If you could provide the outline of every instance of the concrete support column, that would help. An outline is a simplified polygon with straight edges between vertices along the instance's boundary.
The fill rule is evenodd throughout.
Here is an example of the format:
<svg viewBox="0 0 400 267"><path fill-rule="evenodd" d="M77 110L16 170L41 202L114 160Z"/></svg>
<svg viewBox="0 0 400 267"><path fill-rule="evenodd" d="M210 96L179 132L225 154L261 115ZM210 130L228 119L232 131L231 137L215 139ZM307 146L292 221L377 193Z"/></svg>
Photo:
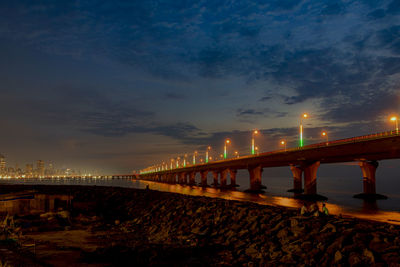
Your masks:
<svg viewBox="0 0 400 267"><path fill-rule="evenodd" d="M202 187L206 187L207 185L207 179L208 171L202 171L200 172L201 178L201 185Z"/></svg>
<svg viewBox="0 0 400 267"><path fill-rule="evenodd" d="M363 177L363 184L364 194L376 194L376 180L375 176L376 170L378 166L379 165L377 161L368 162L366 161L362 161L358 163L362 171Z"/></svg>
<svg viewBox="0 0 400 267"><path fill-rule="evenodd" d="M186 173L183 172L178 174L179 176L179 178L178 179L180 184L185 184L187 183L186 178Z"/></svg>
<svg viewBox="0 0 400 267"><path fill-rule="evenodd" d="M221 171L220 174L220 183L221 187L226 187L227 185L227 181L228 169L225 169Z"/></svg>
<svg viewBox="0 0 400 267"><path fill-rule="evenodd" d="M302 176L303 170L300 168L293 165L291 165L290 168L292 172L294 181L293 188L294 189L290 191L297 192L302 192Z"/></svg>
<svg viewBox="0 0 400 267"><path fill-rule="evenodd" d="M229 171L231 183L230 185L233 187L236 187L237 186L236 181L237 170L233 169L229 169Z"/></svg>
<svg viewBox="0 0 400 267"><path fill-rule="evenodd" d="M305 184L304 193L308 195L315 195L317 192L316 182L317 174L318 167L320 166L320 162L318 161L304 167L304 182Z"/></svg>
<svg viewBox="0 0 400 267"><path fill-rule="evenodd" d="M262 189L261 182L262 173L263 169L262 169L261 165L257 165L259 166L252 167L247 170L249 170L250 178L250 190L253 191L258 191Z"/></svg>
<svg viewBox="0 0 400 267"><path fill-rule="evenodd" d="M196 172L190 172L189 175L189 184L191 185L195 185L195 178Z"/></svg>
<svg viewBox="0 0 400 267"><path fill-rule="evenodd" d="M213 186L216 187L220 184L218 182L218 178L219 172L218 171L212 171L213 177Z"/></svg>

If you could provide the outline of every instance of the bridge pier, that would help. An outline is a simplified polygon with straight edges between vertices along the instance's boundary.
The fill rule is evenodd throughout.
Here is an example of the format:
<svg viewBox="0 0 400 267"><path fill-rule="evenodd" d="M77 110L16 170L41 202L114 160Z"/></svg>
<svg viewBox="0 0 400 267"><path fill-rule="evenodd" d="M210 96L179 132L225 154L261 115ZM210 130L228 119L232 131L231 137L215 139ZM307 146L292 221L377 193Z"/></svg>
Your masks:
<svg viewBox="0 0 400 267"><path fill-rule="evenodd" d="M303 171L302 168L294 166L295 165L290 165L291 172L292 170L294 184L292 185L294 186L293 189L288 190L288 192L301 193L303 192L302 185L302 175Z"/></svg>
<svg viewBox="0 0 400 267"><path fill-rule="evenodd" d="M317 172L319 165L320 167L320 162L318 161L304 167L304 193L307 195L316 195L317 193L316 180L317 176Z"/></svg>
<svg viewBox="0 0 400 267"><path fill-rule="evenodd" d="M196 172L190 172L189 175L189 185L195 185L195 178Z"/></svg>
<svg viewBox="0 0 400 267"><path fill-rule="evenodd" d="M230 185L231 187L235 187L237 186L236 181L237 170L235 169L229 169L230 178L231 182Z"/></svg>
<svg viewBox="0 0 400 267"><path fill-rule="evenodd" d="M264 188L261 183L261 179L263 170L260 164L259 166L251 167L248 169L250 176L250 189L246 191L256 192L260 191Z"/></svg>
<svg viewBox="0 0 400 267"><path fill-rule="evenodd" d="M207 179L208 171L202 171L200 172L201 178L201 185L202 187L206 187L207 185Z"/></svg>
<svg viewBox="0 0 400 267"><path fill-rule="evenodd" d="M356 198L369 199L371 200L376 199L387 199L387 197L383 195L377 194L376 193L376 170L379 165L380 164L376 161L360 161L359 164L360 167L363 175L363 193L355 195L354 197Z"/></svg>
<svg viewBox="0 0 400 267"><path fill-rule="evenodd" d="M213 179L213 185L214 187L218 187L219 183L218 184L218 179L219 171L212 171Z"/></svg>
<svg viewBox="0 0 400 267"><path fill-rule="evenodd" d="M220 174L220 186L224 188L225 187L227 187L227 181L228 169L225 169L221 171Z"/></svg>
<svg viewBox="0 0 400 267"><path fill-rule="evenodd" d="M187 182L186 177L186 173L182 172L183 173L179 173L178 175L179 179L178 177L178 182L181 184L186 184Z"/></svg>

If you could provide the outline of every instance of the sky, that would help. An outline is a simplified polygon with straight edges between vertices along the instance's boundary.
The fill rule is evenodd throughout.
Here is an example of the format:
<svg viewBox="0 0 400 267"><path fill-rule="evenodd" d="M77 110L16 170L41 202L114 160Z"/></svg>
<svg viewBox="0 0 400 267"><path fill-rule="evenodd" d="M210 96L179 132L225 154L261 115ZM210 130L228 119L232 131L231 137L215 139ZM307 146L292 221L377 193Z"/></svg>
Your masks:
<svg viewBox="0 0 400 267"><path fill-rule="evenodd" d="M230 154L236 149L241 155L250 154L251 130L258 129L262 133L255 138L261 152L279 149L279 140L286 140L289 147L298 146L298 131L301 113L306 112L310 115L304 122L306 144L322 142L321 131L326 130L331 140L391 130L395 127L388 119L393 114L400 115L400 2L396 0L335 1L278 0L260 1L195 1L191 0L79 1L13 0L0 3L0 153L6 156L8 164L25 164L41 159L56 166L110 173L127 173L198 150L201 155L210 145L216 158L222 152L224 139L231 138Z"/></svg>

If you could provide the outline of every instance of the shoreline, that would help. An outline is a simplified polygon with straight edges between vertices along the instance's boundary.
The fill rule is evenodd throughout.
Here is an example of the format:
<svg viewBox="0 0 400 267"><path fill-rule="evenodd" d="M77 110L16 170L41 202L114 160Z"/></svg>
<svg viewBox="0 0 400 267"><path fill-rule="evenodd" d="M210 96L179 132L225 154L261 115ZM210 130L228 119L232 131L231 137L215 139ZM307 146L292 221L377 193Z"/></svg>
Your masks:
<svg viewBox="0 0 400 267"><path fill-rule="evenodd" d="M16 215L13 222L21 228L21 239L33 240L37 243L35 253L29 250L23 254L17 247L13 248L2 243L1 248L10 250L19 257L8 258L9 262L19 259L31 260L34 266L41 266L51 263L62 267L60 255L70 254L68 264L84 263L88 266L122 266L124 260L141 266L168 264L177 266L194 265L198 266L213 265L267 266L286 265L312 266L393 264L400 262L400 226L368 220L335 216L323 217L300 217L297 209L265 205L248 202L149 190L101 186L27 185L0 185L0 194L34 189L37 194L52 195L66 195L71 197L71 205L64 214L59 211L46 211L34 216ZM7 261L7 257L1 251L0 258ZM68 240L67 236L72 236L74 240ZM50 253L52 259L47 258Z"/></svg>

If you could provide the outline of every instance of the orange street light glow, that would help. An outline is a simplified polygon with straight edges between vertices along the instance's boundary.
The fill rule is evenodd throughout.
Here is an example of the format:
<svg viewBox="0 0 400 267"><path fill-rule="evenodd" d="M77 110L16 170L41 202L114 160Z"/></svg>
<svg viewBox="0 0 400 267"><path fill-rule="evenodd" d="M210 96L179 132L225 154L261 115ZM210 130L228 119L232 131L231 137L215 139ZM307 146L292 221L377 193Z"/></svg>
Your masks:
<svg viewBox="0 0 400 267"><path fill-rule="evenodd" d="M254 130L252 135L251 144L251 154L254 155L255 153L255 140L254 135L257 134L258 134L258 130Z"/></svg>
<svg viewBox="0 0 400 267"><path fill-rule="evenodd" d="M394 116L390 118L390 120L395 122L396 128L396 134L400 134L399 133L398 121L396 116Z"/></svg>

